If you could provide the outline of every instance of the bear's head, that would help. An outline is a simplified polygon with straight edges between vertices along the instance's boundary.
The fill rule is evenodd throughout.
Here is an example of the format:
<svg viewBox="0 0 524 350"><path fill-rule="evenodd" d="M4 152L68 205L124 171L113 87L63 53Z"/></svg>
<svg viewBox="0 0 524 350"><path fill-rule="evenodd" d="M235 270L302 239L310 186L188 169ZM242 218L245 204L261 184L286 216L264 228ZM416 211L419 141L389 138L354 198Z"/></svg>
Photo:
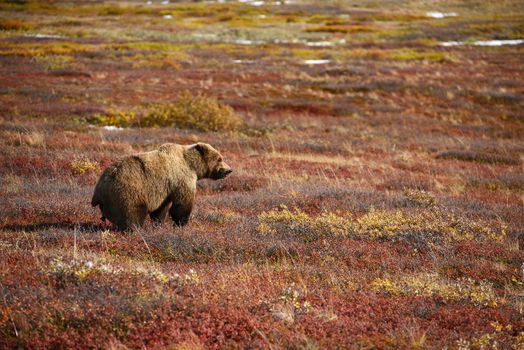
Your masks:
<svg viewBox="0 0 524 350"><path fill-rule="evenodd" d="M220 153L210 145L205 143L198 143L190 147L193 147L197 150L203 162L203 170L200 178L208 178L216 180L224 178L230 174L233 171L230 166L225 163Z"/></svg>

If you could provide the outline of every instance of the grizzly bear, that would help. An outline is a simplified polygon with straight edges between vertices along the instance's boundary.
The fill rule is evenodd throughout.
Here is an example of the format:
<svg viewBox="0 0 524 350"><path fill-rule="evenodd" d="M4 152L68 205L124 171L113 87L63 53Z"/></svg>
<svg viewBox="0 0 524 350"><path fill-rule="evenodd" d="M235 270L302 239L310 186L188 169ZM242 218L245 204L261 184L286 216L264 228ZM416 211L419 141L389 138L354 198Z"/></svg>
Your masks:
<svg viewBox="0 0 524 350"><path fill-rule="evenodd" d="M215 179L222 179L231 173L232 169L224 162L220 153L207 143L199 143L192 145L183 145L167 143L162 145L156 150L129 156L107 167L102 174L96 185L91 203L93 207L99 206L103 216L102 220L106 218L121 231L142 226L148 214L153 221L163 222L169 213L175 225L180 226L187 224L193 207L197 180L206 178Z"/></svg>

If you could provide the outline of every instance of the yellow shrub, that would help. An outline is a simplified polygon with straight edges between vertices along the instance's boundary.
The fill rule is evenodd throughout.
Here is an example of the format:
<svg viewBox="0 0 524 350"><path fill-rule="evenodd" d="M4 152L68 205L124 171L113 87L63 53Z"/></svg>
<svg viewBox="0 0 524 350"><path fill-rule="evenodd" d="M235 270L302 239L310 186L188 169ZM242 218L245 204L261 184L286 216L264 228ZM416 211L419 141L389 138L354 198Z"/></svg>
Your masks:
<svg viewBox="0 0 524 350"><path fill-rule="evenodd" d="M396 283L386 278L377 278L371 282L371 286L372 290L376 291L385 292L390 294L395 295L401 294L401 290L396 284Z"/></svg>
<svg viewBox="0 0 524 350"><path fill-rule="evenodd" d="M454 301L465 300L477 306L490 307L496 307L498 303L498 299L491 284L485 281L476 281L470 278L463 278L455 281L451 281L440 278L437 273L423 273L419 274L404 276L394 279L382 278L378 278L372 281L370 286L373 291L380 292L384 292L396 295L403 295L438 296L447 301Z"/></svg>
<svg viewBox="0 0 524 350"><path fill-rule="evenodd" d="M38 55L33 57L33 61L41 65L45 70L50 71L62 69L66 67L66 66L73 58L72 56L60 55Z"/></svg>
<svg viewBox="0 0 524 350"><path fill-rule="evenodd" d="M408 213L384 211L372 209L362 217L355 219L347 212L324 212L316 217L312 217L299 209L290 210L284 206L262 213L258 216L259 222L258 231L263 234L288 234L308 241L328 236L333 237L351 237L363 239L386 239L390 240L407 239L421 240L438 243L448 243L466 240L476 240L480 241L489 240L500 241L504 239L506 233L504 225L498 232L481 222L475 222L455 215L434 207L429 210L420 210Z"/></svg>
<svg viewBox="0 0 524 350"><path fill-rule="evenodd" d="M101 115L95 115L91 122L95 124L122 127L126 127L131 125L135 120L135 112L126 111L128 112L121 111L117 111L109 108L107 114Z"/></svg>
<svg viewBox="0 0 524 350"><path fill-rule="evenodd" d="M146 115L140 121L141 126L153 126L157 127L168 126L173 126L185 129L194 129L204 131L211 131L234 130L239 128L241 124L241 119L236 115L231 107L219 103L216 99L199 94L195 95L188 91L181 92L176 101L172 104L159 104L151 105Z"/></svg>
<svg viewBox="0 0 524 350"><path fill-rule="evenodd" d="M75 159L77 160L73 160L70 164L71 171L75 174L82 174L88 171L97 172L101 169L100 168L97 162L93 162L86 159Z"/></svg>
<svg viewBox="0 0 524 350"><path fill-rule="evenodd" d="M404 196L411 202L419 205L426 206L433 206L436 204L436 200L434 196L427 192L423 190L419 190L406 188L403 192Z"/></svg>

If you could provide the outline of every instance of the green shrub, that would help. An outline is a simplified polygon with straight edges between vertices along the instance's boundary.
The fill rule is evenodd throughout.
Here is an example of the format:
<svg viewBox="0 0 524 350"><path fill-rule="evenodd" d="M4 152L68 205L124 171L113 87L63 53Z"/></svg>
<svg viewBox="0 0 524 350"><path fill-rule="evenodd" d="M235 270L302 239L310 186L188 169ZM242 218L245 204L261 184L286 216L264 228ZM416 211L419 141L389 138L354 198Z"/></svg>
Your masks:
<svg viewBox="0 0 524 350"><path fill-rule="evenodd" d="M202 131L213 131L236 130L241 126L241 119L236 115L231 107L219 103L215 98L209 97L199 94L194 95L188 91L183 91L178 97L174 103L162 104L154 104L149 107L145 116L140 121L140 125L145 126L159 127L172 126L184 129L194 129Z"/></svg>

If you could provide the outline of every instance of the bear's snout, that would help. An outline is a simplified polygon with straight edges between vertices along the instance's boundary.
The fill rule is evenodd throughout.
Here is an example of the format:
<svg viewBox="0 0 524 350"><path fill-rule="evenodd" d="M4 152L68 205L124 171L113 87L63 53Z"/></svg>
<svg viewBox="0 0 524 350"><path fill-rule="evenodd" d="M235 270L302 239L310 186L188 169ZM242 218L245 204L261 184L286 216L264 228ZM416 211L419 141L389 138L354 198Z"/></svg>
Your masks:
<svg viewBox="0 0 524 350"><path fill-rule="evenodd" d="M213 177L216 179L221 179L227 177L233 171L232 168L226 165L217 169Z"/></svg>

